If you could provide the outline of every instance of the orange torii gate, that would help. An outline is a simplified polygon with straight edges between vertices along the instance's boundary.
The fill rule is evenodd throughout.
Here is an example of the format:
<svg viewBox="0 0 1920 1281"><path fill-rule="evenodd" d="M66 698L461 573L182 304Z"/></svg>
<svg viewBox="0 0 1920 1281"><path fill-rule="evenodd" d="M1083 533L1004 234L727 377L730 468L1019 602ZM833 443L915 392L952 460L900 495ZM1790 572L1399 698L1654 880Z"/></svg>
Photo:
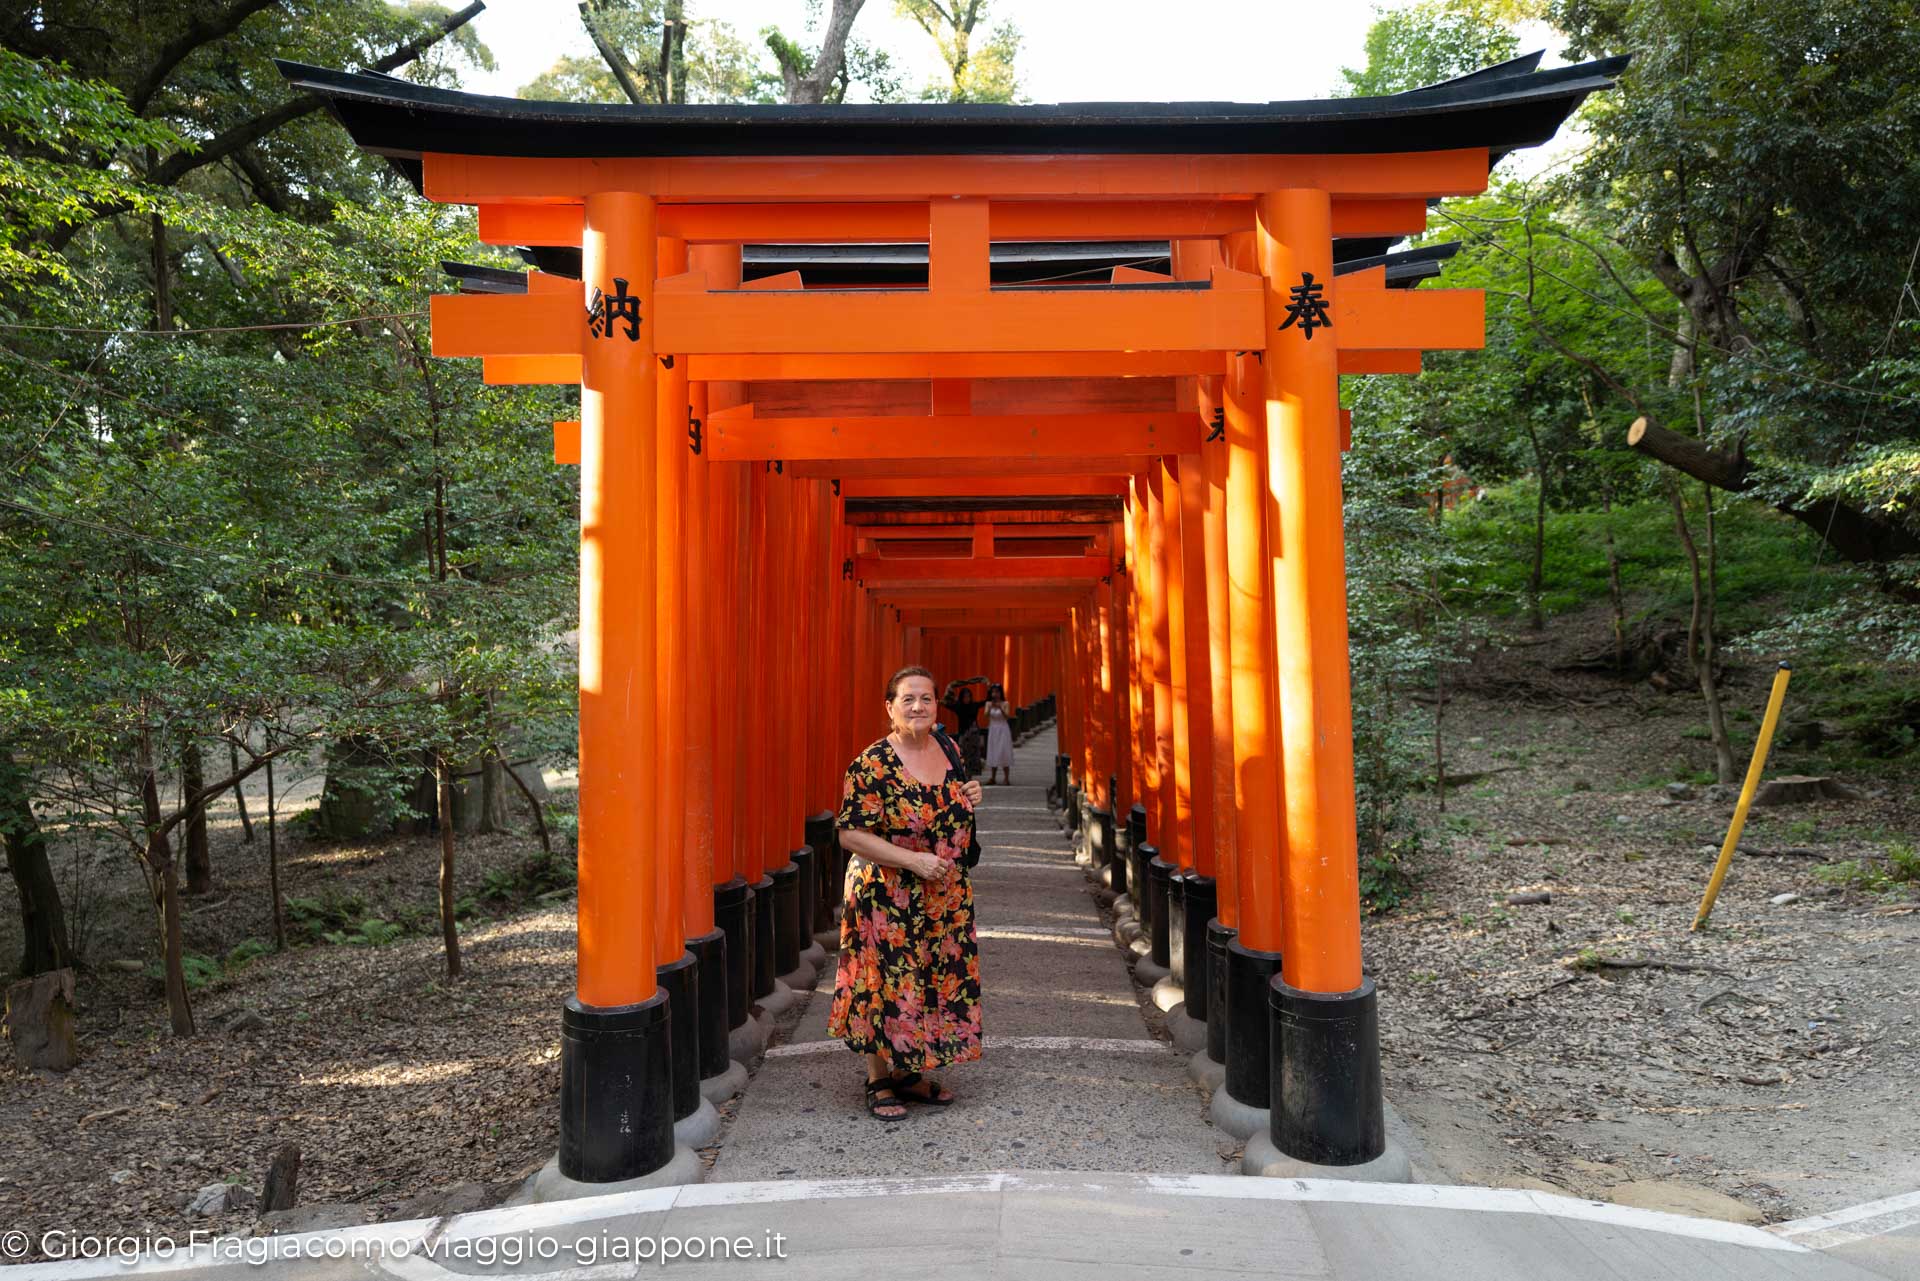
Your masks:
<svg viewBox="0 0 1920 1281"><path fill-rule="evenodd" d="M1340 375L1417 372L1423 350L1480 346L1484 315L1477 291L1412 291L1431 256L1382 256L1394 239L1424 231L1430 201L1480 192L1502 154L1545 141L1624 61L1539 71L1537 54L1435 87L1379 99L1257 104L612 108L487 98L286 63L281 69L434 201L477 206L481 240L523 248L538 271L470 274L471 291L432 299L434 353L482 359L487 382L578 384L580 419L555 425L555 458L581 466L579 971L563 1013L562 1131L555 1186L687 1178L697 1140L785 993L782 974L811 983L841 764L882 728L877 695L891 669L921 657L1002 680L1031 722L1058 714L1061 800L1113 889L1126 889L1145 945L1135 973L1186 999L1184 1029L1222 1125L1250 1137L1246 1169L1406 1177L1384 1137L1374 990L1361 971L1341 495ZM1054 241L1104 264L1098 284L1047 278ZM886 246L869 276L846 272L846 246ZM1149 271L1115 245L1153 245Z"/></svg>

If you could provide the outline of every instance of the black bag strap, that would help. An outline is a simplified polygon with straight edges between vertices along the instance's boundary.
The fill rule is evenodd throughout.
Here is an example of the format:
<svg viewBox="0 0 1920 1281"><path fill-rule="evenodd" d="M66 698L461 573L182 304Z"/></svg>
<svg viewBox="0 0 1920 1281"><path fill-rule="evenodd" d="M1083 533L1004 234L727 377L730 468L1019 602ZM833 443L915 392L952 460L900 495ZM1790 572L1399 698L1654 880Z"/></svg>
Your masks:
<svg viewBox="0 0 1920 1281"><path fill-rule="evenodd" d="M933 736L942 748L952 768L965 775L966 771L959 750L947 730L942 726L936 725L932 732Z"/></svg>

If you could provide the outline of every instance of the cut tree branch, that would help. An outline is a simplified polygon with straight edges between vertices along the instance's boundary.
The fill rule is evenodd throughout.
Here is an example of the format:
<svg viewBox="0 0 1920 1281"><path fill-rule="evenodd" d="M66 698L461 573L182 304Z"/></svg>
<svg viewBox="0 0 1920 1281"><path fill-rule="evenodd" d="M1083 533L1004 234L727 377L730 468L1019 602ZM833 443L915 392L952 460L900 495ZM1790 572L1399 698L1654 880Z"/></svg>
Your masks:
<svg viewBox="0 0 1920 1281"><path fill-rule="evenodd" d="M1776 500L1776 509L1804 523L1847 560L1862 564L1873 564L1920 554L1920 537L1899 526L1832 499ZM1734 493L1747 493L1758 479L1756 469L1741 450L1730 452L1714 448L1699 439L1670 431L1644 416L1636 419L1626 434L1629 447L1710 485Z"/></svg>

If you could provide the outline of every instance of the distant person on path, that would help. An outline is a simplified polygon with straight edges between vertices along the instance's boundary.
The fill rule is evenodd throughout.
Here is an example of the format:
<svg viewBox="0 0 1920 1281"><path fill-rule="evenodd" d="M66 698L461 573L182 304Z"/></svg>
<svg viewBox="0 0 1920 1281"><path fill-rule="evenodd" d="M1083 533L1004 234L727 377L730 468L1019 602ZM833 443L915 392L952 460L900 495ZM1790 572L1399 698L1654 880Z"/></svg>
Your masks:
<svg viewBox="0 0 1920 1281"><path fill-rule="evenodd" d="M985 761L989 774L988 785L994 785L998 781L1010 786L1013 761L1013 744L1011 730L1011 709L1002 686L994 684L989 687L985 707L988 727ZM1006 776L1003 781L994 777L1003 770Z"/></svg>
<svg viewBox="0 0 1920 1281"><path fill-rule="evenodd" d="M970 879L959 861L969 849L981 786L954 767L944 747L933 737L938 706L932 674L922 667L908 666L888 681L885 704L893 731L859 754L848 768L837 823L842 848L850 854L835 993L828 1031L865 1056L867 1111L889 1123L906 1117L905 1101L946 1106L955 1096L922 1072L941 1066L980 1059L982 1052L979 965Z"/></svg>
<svg viewBox="0 0 1920 1281"><path fill-rule="evenodd" d="M984 676L949 682L942 703L957 717L955 735L966 762L969 777L976 776L982 766L985 749L984 737L979 733L978 718L981 703L974 698L972 690L973 685L986 683Z"/></svg>

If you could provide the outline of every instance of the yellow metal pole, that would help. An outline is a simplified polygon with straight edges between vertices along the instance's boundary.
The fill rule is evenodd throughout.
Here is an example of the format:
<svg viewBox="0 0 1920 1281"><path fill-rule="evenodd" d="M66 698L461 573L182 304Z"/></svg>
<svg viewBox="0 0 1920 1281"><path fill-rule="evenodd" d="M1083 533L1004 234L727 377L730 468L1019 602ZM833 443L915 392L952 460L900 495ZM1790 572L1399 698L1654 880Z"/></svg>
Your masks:
<svg viewBox="0 0 1920 1281"><path fill-rule="evenodd" d="M1783 662L1777 669L1768 704L1742 790L1719 856L1691 929L1698 932L1706 924L1730 865L1732 856L1741 836L1749 807L1764 767L1790 676L1790 666Z"/></svg>

